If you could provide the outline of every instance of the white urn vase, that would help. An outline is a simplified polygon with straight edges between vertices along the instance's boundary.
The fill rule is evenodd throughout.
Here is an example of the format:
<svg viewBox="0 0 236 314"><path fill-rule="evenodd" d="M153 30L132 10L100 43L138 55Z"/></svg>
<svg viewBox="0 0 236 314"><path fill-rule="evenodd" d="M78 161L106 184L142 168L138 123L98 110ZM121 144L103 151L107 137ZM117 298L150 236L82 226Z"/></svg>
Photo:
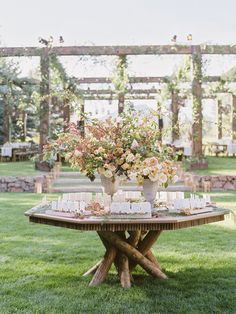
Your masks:
<svg viewBox="0 0 236 314"><path fill-rule="evenodd" d="M156 197L156 195L158 191L159 186L157 181L154 182L149 179L144 179L143 186L143 193L146 200L147 201L151 203L152 206L153 204L153 203Z"/></svg>
<svg viewBox="0 0 236 314"><path fill-rule="evenodd" d="M101 181L102 187L103 185L104 191L105 193L111 196L111 199L116 192L117 192L119 187L120 181L119 177L115 177L109 178L106 177L102 174L100 174Z"/></svg>

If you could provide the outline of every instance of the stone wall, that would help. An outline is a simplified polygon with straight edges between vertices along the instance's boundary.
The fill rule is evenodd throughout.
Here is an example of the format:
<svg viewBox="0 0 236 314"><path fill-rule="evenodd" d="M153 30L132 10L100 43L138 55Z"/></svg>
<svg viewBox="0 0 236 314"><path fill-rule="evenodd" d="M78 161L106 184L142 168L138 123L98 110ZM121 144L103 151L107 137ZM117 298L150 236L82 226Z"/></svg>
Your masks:
<svg viewBox="0 0 236 314"><path fill-rule="evenodd" d="M203 186L203 182L209 182L211 183L211 187L212 189L227 190L236 190L236 176L224 175L213 175L211 176L201 176L199 179L199 183L201 187Z"/></svg>
<svg viewBox="0 0 236 314"><path fill-rule="evenodd" d="M46 193L47 188L46 179L47 175L42 175L40 176L27 176L29 177L19 176L15 177L11 176L4 176L0 177L0 192L35 192L35 188L36 182L41 182L42 184L42 191Z"/></svg>

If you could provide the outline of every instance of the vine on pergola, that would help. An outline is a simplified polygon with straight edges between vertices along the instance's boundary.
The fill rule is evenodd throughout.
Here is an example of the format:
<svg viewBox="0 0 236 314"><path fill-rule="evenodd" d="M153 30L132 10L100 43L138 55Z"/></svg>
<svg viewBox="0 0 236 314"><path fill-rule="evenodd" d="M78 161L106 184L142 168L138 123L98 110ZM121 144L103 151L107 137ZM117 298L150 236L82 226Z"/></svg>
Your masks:
<svg viewBox="0 0 236 314"><path fill-rule="evenodd" d="M124 56L119 56L116 60L115 67L116 65L115 70L112 78L112 82L115 88L115 91L118 96L118 114L122 113L124 109L125 97L125 95L128 89L129 79L127 68L128 68L127 56L123 55Z"/></svg>
<svg viewBox="0 0 236 314"><path fill-rule="evenodd" d="M185 99L191 95L190 90L188 86L183 86L190 84L191 80L191 63L189 57L187 57L182 64L178 66L171 76L165 78L164 81L165 85L162 88L160 92L158 92L156 99L157 110L160 114L160 118L163 110L163 103L164 103L171 99L171 129L172 143L179 138L180 133L179 112L181 107L184 106Z"/></svg>
<svg viewBox="0 0 236 314"><path fill-rule="evenodd" d="M33 131L36 127L35 119L33 118L36 112L36 108L37 106L33 94L37 89L35 79L21 78L19 76L20 72L17 64L11 60L6 61L5 59L0 59L0 100L1 104L0 109L0 124L2 128L1 133L3 135L0 139L2 143L8 142L12 139L18 139L25 141L27 136L33 136ZM31 133L28 133L30 127Z"/></svg>

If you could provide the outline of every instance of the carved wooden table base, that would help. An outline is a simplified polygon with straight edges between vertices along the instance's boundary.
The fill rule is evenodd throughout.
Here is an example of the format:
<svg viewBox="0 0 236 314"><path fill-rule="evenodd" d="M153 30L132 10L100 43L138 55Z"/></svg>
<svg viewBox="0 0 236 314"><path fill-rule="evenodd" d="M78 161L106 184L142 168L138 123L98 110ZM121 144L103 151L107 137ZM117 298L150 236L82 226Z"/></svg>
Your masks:
<svg viewBox="0 0 236 314"><path fill-rule="evenodd" d="M84 274L85 277L90 274L94 274L89 286L95 286L101 284L105 279L113 263L116 268L123 288L130 288L132 280L132 272L138 264L149 274L160 279L167 279L167 276L163 272L158 262L152 252L151 248L161 234L161 230L142 232L138 230L129 232L121 231L114 232L110 231L99 231L97 232L105 247L106 251L103 259Z"/></svg>

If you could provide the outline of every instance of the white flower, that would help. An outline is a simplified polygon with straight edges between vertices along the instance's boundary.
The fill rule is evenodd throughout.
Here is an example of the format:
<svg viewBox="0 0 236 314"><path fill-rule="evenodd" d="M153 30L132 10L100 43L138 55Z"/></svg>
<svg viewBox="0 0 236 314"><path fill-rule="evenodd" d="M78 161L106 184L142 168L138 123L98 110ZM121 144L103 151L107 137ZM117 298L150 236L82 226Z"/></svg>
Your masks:
<svg viewBox="0 0 236 314"><path fill-rule="evenodd" d="M144 161L151 167L157 167L158 166L158 162L157 158L153 157L149 158L148 158Z"/></svg>
<svg viewBox="0 0 236 314"><path fill-rule="evenodd" d="M135 156L131 153L127 155L129 156L126 157L126 161L129 162L131 162L135 160Z"/></svg>
<svg viewBox="0 0 236 314"><path fill-rule="evenodd" d="M139 146L138 142L134 139L131 145L131 149L135 149L139 147Z"/></svg>
<svg viewBox="0 0 236 314"><path fill-rule="evenodd" d="M107 170L108 169L112 171L115 171L116 170L116 166L112 164L108 164L107 166Z"/></svg>
<svg viewBox="0 0 236 314"><path fill-rule="evenodd" d="M173 183L176 183L178 180L178 176L176 175L175 174L172 180Z"/></svg>
<svg viewBox="0 0 236 314"><path fill-rule="evenodd" d="M159 180L162 184L166 183L168 179L167 175L163 174L165 173L160 173L162 174L159 174Z"/></svg>
<svg viewBox="0 0 236 314"><path fill-rule="evenodd" d="M81 157L83 155L81 151L80 150L76 150L75 149L74 154L76 157Z"/></svg>
<svg viewBox="0 0 236 314"><path fill-rule="evenodd" d="M100 147L97 149L98 154L99 153L104 153L105 152L104 148Z"/></svg>
<svg viewBox="0 0 236 314"><path fill-rule="evenodd" d="M137 172L131 172L129 173L129 177L131 180L135 180L137 176Z"/></svg>
<svg viewBox="0 0 236 314"><path fill-rule="evenodd" d="M117 123L121 123L122 122L122 118L121 117L117 117L116 120Z"/></svg>
<svg viewBox="0 0 236 314"><path fill-rule="evenodd" d="M157 173L155 174L151 174L147 177L153 182L156 182L159 178L159 174Z"/></svg>
<svg viewBox="0 0 236 314"><path fill-rule="evenodd" d="M144 168L143 171L143 175L146 176L150 173L150 169L148 168Z"/></svg>
<svg viewBox="0 0 236 314"><path fill-rule="evenodd" d="M103 173L104 176L108 178L111 178L113 175L112 171L108 170L105 170Z"/></svg>

